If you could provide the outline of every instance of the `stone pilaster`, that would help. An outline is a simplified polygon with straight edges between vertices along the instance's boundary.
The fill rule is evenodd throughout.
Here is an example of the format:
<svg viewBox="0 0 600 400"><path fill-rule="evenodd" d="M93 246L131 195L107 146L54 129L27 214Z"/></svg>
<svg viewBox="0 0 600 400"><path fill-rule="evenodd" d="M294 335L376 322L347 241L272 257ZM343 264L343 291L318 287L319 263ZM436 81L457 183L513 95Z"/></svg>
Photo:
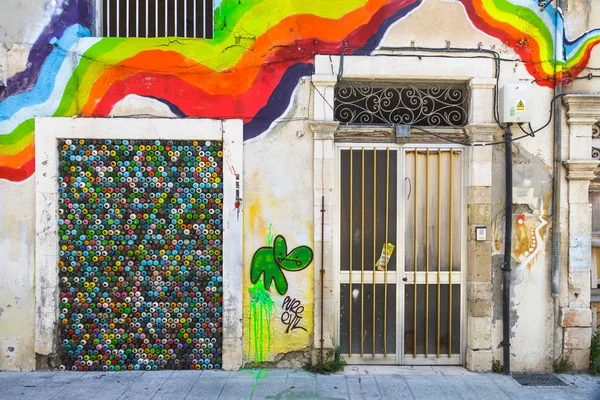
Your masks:
<svg viewBox="0 0 600 400"><path fill-rule="evenodd" d="M575 369L583 370L587 368L592 330L590 302L591 284L592 207L589 200L590 181L594 180L598 161L591 159L592 139L592 128L600 117L600 95L567 95L564 99L567 109L567 122L569 126L568 142L569 146L568 160L563 163L567 172L568 204L569 215L568 220L569 243L568 266L568 296L567 307L561 307L559 323L564 332L563 353L570 354Z"/></svg>
<svg viewBox="0 0 600 400"><path fill-rule="evenodd" d="M467 292L467 347L466 360L467 368L474 371L485 371L491 369L493 355L492 350L492 280L491 259L492 255L491 214L492 156L492 146L471 147L468 195L468 228L469 232L468 243ZM495 124L485 123L483 124L471 124L468 129L469 136L472 142L482 143L491 142L497 129ZM488 235L484 241L476 241L475 231L477 227L485 227Z"/></svg>
<svg viewBox="0 0 600 400"><path fill-rule="evenodd" d="M333 235L334 217L335 155L334 136L340 122L314 121L307 124L313 133L314 155L314 205L313 248L315 256L313 261L314 269L314 339L313 346L316 351L321 345L321 335L320 326L322 317L324 322L323 337L323 347L328 350L332 349L335 329L335 315L333 289ZM323 265L325 271L324 278L324 295L321 299L321 252L324 248ZM321 212L323 197L325 213ZM321 225L323 217L324 224L323 235ZM321 313L321 304L323 304L323 313Z"/></svg>

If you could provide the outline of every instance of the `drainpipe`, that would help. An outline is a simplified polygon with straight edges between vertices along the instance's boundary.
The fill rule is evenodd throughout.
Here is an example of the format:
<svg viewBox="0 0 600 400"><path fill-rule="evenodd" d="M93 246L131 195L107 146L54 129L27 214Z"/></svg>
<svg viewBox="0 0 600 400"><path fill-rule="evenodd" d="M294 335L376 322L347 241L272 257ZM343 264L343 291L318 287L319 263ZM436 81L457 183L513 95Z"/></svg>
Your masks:
<svg viewBox="0 0 600 400"><path fill-rule="evenodd" d="M553 155L554 159L553 170L552 224L551 280L551 292L553 299L553 309L555 325L553 330L554 334L553 347L553 360L557 360L556 343L556 335L558 327L558 298L560 286L560 255L561 241L559 225L560 225L560 210L562 158L561 149L562 134L561 130L562 120L562 108L560 99L554 102L554 144ZM556 9L556 19L555 24L556 28L554 42L555 42L554 63L555 67L554 74L555 81L554 92L554 99L563 94L562 75L562 65L559 66L559 59L558 55L562 53L562 33L560 21L560 14L559 10L562 5L562 0L557 0L555 5Z"/></svg>
<svg viewBox="0 0 600 400"><path fill-rule="evenodd" d="M512 134L510 124L508 124L503 137L505 142L505 232L504 265L502 269L503 273L503 340L502 344L503 348L503 371L505 375L510 375L510 286L511 274L512 240L513 198L512 194L513 182L512 161L513 163L512 150Z"/></svg>
<svg viewBox="0 0 600 400"><path fill-rule="evenodd" d="M324 266L324 220L325 208L324 195L322 195L321 210L321 237L322 241L321 250L321 258L320 281L321 299L320 310L321 314L320 319L320 358L319 363L322 364L324 363L323 353L324 349L324 290L324 277L325 273Z"/></svg>

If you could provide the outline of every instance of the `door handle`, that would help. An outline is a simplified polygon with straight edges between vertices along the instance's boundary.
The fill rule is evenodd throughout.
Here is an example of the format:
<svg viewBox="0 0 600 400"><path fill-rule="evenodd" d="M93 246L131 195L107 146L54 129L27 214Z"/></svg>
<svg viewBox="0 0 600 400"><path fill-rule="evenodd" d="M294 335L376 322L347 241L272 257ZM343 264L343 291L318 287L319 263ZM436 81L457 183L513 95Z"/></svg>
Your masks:
<svg viewBox="0 0 600 400"><path fill-rule="evenodd" d="M405 283L406 281L407 283L408 279L407 277L403 277L402 279Z"/></svg>

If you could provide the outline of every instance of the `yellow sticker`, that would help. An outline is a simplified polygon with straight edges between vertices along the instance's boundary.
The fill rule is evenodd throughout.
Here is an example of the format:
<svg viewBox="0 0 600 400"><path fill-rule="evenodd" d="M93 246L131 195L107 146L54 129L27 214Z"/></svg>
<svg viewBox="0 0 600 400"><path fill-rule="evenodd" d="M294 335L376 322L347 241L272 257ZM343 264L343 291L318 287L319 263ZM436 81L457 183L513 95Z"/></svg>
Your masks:
<svg viewBox="0 0 600 400"><path fill-rule="evenodd" d="M517 105L517 111L523 111L525 110L525 106L522 100L520 100Z"/></svg>
<svg viewBox="0 0 600 400"><path fill-rule="evenodd" d="M387 243L383 245L383 246L381 254L375 265L377 270L381 271L385 271L387 268L388 263L390 258L391 258L393 251L395 247L392 243Z"/></svg>

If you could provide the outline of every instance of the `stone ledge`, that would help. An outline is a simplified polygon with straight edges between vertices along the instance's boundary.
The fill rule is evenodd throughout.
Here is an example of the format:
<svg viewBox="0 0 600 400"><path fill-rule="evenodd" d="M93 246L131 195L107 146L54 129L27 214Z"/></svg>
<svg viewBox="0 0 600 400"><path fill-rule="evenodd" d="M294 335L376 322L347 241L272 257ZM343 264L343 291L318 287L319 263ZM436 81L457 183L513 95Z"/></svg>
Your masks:
<svg viewBox="0 0 600 400"><path fill-rule="evenodd" d="M340 124L338 121L309 121L308 125L314 135L314 140L334 140L336 130L337 130Z"/></svg>
<svg viewBox="0 0 600 400"><path fill-rule="evenodd" d="M466 127L466 132L469 137L471 143L487 143L493 141L493 136L497 131L499 129L497 125L492 123L471 123Z"/></svg>
<svg viewBox="0 0 600 400"><path fill-rule="evenodd" d="M580 119L600 119L600 95L582 94L569 94L563 97L563 101L567 107L568 124L578 123Z"/></svg>
<svg viewBox="0 0 600 400"><path fill-rule="evenodd" d="M567 327L591 327L592 323L592 314L590 308L562 308L560 312L560 326Z"/></svg>
<svg viewBox="0 0 600 400"><path fill-rule="evenodd" d="M568 160L563 162L564 167L568 170L567 180L594 180L596 176L595 171L599 163L597 160Z"/></svg>
<svg viewBox="0 0 600 400"><path fill-rule="evenodd" d="M591 327L586 328L574 327L569 327L564 329L564 349L589 349L591 342L592 331Z"/></svg>
<svg viewBox="0 0 600 400"><path fill-rule="evenodd" d="M468 299L467 305L468 309L468 316L478 318L491 318L492 314L492 300L486 300Z"/></svg>
<svg viewBox="0 0 600 400"><path fill-rule="evenodd" d="M467 281L467 298L475 300L492 300L492 282L479 282Z"/></svg>
<svg viewBox="0 0 600 400"><path fill-rule="evenodd" d="M493 354L491 349L476 349L468 348L466 356L466 366L468 370L475 372L479 372L490 371L492 367L493 358Z"/></svg>

